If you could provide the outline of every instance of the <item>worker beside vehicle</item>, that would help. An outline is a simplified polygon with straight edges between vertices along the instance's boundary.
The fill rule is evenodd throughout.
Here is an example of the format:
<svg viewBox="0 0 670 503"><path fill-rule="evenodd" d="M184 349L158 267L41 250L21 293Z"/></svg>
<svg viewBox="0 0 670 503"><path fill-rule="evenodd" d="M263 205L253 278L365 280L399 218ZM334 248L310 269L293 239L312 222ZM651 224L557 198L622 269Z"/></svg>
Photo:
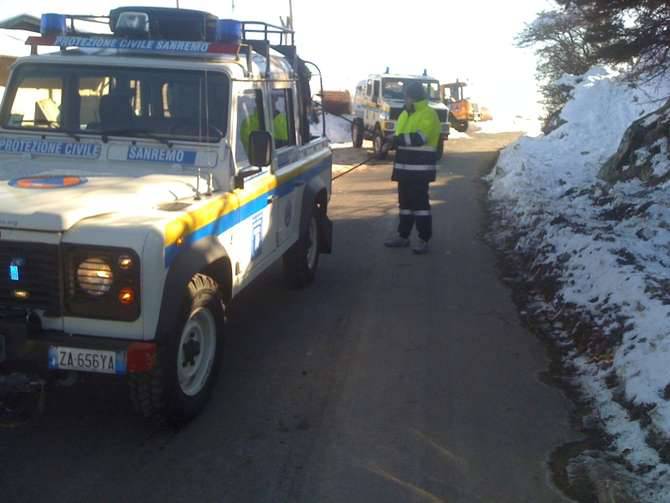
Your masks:
<svg viewBox="0 0 670 503"><path fill-rule="evenodd" d="M441 126L437 113L429 105L425 88L419 81L408 85L405 91L405 109L398 118L395 134L385 145L385 149L396 149L392 180L398 182L399 216L398 235L384 243L386 247L401 248L410 246L409 238L415 224L419 238L412 247L414 254L426 254L429 249L428 244L432 236L432 217L429 196L429 184L436 180L436 171L438 144L440 140Z"/></svg>

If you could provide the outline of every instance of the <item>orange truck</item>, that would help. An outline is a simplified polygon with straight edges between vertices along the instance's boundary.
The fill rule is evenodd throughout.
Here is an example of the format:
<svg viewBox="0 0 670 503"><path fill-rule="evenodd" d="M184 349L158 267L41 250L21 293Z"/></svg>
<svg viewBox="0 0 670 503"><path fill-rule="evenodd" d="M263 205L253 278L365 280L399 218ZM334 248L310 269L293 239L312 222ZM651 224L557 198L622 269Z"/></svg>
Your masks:
<svg viewBox="0 0 670 503"><path fill-rule="evenodd" d="M441 99L450 109L449 118L450 123L458 132L466 132L470 121L479 121L481 118L478 104L473 102L468 98L464 97L463 89L467 83L458 81L445 84L441 86Z"/></svg>

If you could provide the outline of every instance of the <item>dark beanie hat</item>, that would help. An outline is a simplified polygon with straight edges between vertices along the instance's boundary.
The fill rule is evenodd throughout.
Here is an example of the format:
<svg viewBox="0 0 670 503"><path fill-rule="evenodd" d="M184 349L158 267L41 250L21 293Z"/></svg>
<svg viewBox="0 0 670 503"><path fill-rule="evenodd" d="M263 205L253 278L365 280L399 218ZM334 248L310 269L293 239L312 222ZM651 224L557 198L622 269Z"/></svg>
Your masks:
<svg viewBox="0 0 670 503"><path fill-rule="evenodd" d="M420 82L416 82L416 81L409 84L406 89L405 93L407 97L411 98L416 101L425 100L427 96L423 84Z"/></svg>

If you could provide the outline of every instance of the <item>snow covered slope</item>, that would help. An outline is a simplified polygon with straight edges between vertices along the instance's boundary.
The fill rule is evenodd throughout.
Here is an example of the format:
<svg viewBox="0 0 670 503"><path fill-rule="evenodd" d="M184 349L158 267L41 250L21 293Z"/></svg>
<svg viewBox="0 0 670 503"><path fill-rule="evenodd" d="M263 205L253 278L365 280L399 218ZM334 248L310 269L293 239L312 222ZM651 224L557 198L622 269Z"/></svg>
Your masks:
<svg viewBox="0 0 670 503"><path fill-rule="evenodd" d="M624 133L634 120L659 108L670 93L670 82L652 82L633 87L611 69L594 68L583 76L566 78L565 82L574 86L573 97L562 112L563 125L547 136L536 138L524 137L503 151L489 180L491 184L490 197L516 239L516 251L534 257L533 268L551 270L560 287L551 303L557 314L566 308L578 313L596 328L587 334L585 347L575 346L572 356L582 390L591 399L603 426L613 439L612 446L642 478L646 492L640 494L642 501L670 502L670 457L670 195L670 181L652 188L637 179L610 186L597 177L600 168L616 151ZM653 167L660 173L670 170L667 137ZM575 339L574 334L565 334L566 339Z"/></svg>

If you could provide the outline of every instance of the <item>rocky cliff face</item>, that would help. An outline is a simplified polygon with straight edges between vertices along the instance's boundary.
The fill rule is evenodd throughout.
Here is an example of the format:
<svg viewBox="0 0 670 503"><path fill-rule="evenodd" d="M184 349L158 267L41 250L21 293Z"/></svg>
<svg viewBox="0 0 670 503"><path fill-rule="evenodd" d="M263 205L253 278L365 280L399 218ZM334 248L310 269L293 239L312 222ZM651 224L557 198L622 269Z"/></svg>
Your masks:
<svg viewBox="0 0 670 503"><path fill-rule="evenodd" d="M656 186L670 180L670 99L663 106L654 112L635 121L627 130L616 153L604 164L600 171L599 176L608 182L613 183L631 180L636 178L651 186Z"/></svg>

